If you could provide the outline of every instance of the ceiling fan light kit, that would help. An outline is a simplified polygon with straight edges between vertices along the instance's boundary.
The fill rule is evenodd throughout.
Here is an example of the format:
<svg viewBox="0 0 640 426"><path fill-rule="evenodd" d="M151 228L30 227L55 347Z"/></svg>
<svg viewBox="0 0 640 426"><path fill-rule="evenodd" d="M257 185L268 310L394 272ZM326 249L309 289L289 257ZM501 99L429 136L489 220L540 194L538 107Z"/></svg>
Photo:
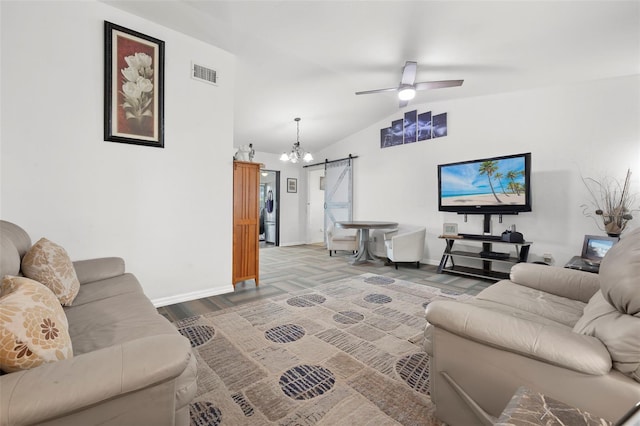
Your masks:
<svg viewBox="0 0 640 426"><path fill-rule="evenodd" d="M294 120L297 126L297 136L296 141L293 145L291 150L289 153L283 152L280 158L281 161L289 161L294 164L301 160L307 163L313 161L313 157L311 153L307 152L301 148L299 138L299 123L301 119L297 117Z"/></svg>
<svg viewBox="0 0 640 426"><path fill-rule="evenodd" d="M428 90L441 88L461 86L465 80L452 80L436 81L420 82L416 83L415 79L417 71L417 62L411 61L406 61L403 70L400 85L396 88L377 89L365 91L355 92L356 95L370 94L394 91L396 91L400 102L399 103L400 108L407 106L409 101L415 97L416 91L421 90Z"/></svg>
<svg viewBox="0 0 640 426"><path fill-rule="evenodd" d="M413 87L409 86L404 86L406 87L401 87L398 92L398 97L400 100L407 101L411 100L415 97L416 91Z"/></svg>

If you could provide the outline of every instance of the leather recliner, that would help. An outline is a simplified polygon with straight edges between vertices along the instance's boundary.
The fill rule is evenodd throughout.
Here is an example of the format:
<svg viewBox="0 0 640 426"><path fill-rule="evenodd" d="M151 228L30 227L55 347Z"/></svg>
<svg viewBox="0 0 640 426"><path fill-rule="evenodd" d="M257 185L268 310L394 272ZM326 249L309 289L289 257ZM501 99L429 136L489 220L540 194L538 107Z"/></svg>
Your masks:
<svg viewBox="0 0 640 426"><path fill-rule="evenodd" d="M493 284L469 301L435 301L426 308L425 350L430 354L431 396L436 406L436 416L449 425L492 424L499 416L517 389L523 386L612 422L616 421L640 399L640 267L640 228L626 235L610 250L602 261L599 274L537 264L520 263L511 268L510 279Z"/></svg>

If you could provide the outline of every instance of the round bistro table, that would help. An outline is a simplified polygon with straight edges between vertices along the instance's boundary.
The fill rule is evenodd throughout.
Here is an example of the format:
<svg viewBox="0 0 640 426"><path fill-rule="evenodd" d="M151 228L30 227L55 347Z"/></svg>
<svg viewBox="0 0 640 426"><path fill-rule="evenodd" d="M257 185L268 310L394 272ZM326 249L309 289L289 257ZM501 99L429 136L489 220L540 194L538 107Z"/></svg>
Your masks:
<svg viewBox="0 0 640 426"><path fill-rule="evenodd" d="M371 261L375 262L379 261L376 257L371 254L369 250L369 230L374 229L394 229L398 227L398 223L394 222L372 221L340 221L335 223L336 227L344 229L360 229L360 234L359 247L356 255L352 256L350 263L354 265L365 263Z"/></svg>

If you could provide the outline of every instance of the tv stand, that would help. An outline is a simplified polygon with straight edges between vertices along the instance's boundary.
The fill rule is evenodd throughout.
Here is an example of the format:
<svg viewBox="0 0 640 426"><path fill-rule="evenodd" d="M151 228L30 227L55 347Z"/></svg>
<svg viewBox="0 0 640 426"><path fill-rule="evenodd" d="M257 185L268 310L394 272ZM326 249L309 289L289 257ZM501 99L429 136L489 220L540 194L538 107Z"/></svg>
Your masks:
<svg viewBox="0 0 640 426"><path fill-rule="evenodd" d="M521 262L526 262L528 258L529 249L532 242L526 242L515 243L497 240L496 236L486 235L465 235L449 236L444 235L439 238L446 239L446 246L441 259L437 272L470 276L498 281L504 279L508 279L509 275L507 272L495 271L491 268L494 262L511 265ZM456 241L462 241L470 243L482 243L482 250L478 252L452 250ZM482 261L482 267L472 267L456 265L453 257ZM515 249L515 256L503 256L497 255L492 251L494 243L502 248ZM490 225L490 214L485 214L484 223L484 233L489 233ZM451 266L447 266L450 261Z"/></svg>

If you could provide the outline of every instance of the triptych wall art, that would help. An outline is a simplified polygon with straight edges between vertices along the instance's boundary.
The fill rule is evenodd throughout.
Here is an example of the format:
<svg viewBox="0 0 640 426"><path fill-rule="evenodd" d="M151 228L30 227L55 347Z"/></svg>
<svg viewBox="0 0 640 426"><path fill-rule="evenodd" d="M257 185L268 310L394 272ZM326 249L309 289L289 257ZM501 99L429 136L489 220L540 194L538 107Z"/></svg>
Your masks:
<svg viewBox="0 0 640 426"><path fill-rule="evenodd" d="M380 130L380 147L385 148L393 146L412 143L447 136L447 113L432 115L431 111L418 114L416 110L405 112L403 119L394 120L390 127L384 128Z"/></svg>

